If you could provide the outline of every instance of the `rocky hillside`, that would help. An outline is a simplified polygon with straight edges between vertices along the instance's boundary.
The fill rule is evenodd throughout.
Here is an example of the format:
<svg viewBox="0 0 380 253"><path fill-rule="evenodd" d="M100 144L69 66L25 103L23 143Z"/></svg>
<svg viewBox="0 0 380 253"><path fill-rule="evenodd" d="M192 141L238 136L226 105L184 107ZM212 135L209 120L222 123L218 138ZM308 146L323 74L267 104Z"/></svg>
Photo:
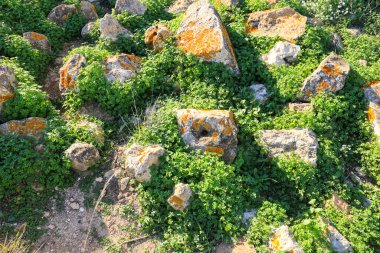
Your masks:
<svg viewBox="0 0 380 253"><path fill-rule="evenodd" d="M380 1L359 0L11 0L0 0L0 253L33 252L216 252L220 253L265 252L380 252Z"/></svg>

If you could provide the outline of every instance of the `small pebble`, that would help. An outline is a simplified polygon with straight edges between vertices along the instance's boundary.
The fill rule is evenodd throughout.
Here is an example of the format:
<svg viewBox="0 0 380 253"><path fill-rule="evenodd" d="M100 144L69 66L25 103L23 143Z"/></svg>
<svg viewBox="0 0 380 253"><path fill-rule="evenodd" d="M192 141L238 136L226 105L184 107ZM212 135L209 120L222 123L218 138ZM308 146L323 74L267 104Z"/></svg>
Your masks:
<svg viewBox="0 0 380 253"><path fill-rule="evenodd" d="M52 225L50 225L47 227L52 230L56 227L55 226L51 224Z"/></svg>
<svg viewBox="0 0 380 253"><path fill-rule="evenodd" d="M79 212L84 212L84 208L82 206L79 210Z"/></svg>
<svg viewBox="0 0 380 253"><path fill-rule="evenodd" d="M43 212L43 216L45 217L49 217L50 215L50 213L48 212Z"/></svg>
<svg viewBox="0 0 380 253"><path fill-rule="evenodd" d="M99 177L95 179L95 181L100 183L101 181L102 183L103 179L102 177Z"/></svg>
<svg viewBox="0 0 380 253"><path fill-rule="evenodd" d="M80 207L78 203L74 202L70 204L70 207L75 210L78 210Z"/></svg>

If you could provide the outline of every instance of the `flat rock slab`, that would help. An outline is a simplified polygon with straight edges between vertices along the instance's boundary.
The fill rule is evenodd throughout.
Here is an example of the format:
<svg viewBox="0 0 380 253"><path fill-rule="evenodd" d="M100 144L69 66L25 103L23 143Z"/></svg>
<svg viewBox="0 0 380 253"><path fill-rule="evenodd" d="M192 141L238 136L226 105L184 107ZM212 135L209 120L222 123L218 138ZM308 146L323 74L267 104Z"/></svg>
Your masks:
<svg viewBox="0 0 380 253"><path fill-rule="evenodd" d="M80 72L86 65L86 61L85 57L79 54L73 54L60 70L60 76L59 89L63 92L65 92L70 89L75 89L76 85L77 78Z"/></svg>
<svg viewBox="0 0 380 253"><path fill-rule="evenodd" d="M32 117L22 120L12 120L0 125L0 134L5 135L15 135L19 136L26 137L40 138L45 132L47 125L46 119L37 117Z"/></svg>
<svg viewBox="0 0 380 253"><path fill-rule="evenodd" d="M51 49L48 38L44 35L39 33L33 32L25 32L27 33L23 33L23 37L28 40L28 41L32 46L32 47L43 51L47 53L51 52Z"/></svg>
<svg viewBox="0 0 380 253"><path fill-rule="evenodd" d="M200 150L203 152L210 152L217 153L223 156L224 160L231 163L235 158L237 153L237 146L238 142L237 137L238 130L232 112L224 110L204 110L186 109L176 110L177 120L182 137L185 143L195 150Z"/></svg>
<svg viewBox="0 0 380 253"><path fill-rule="evenodd" d="M318 143L317 139L316 134L309 129L294 129L292 130L263 130L259 132L259 139L262 144L268 149L270 156L275 157L281 155L285 155L289 154L293 152L297 155L303 160L315 166L317 162L317 155Z"/></svg>
<svg viewBox="0 0 380 253"><path fill-rule="evenodd" d="M364 89L365 96L368 102L369 102L368 113L368 118L372 125L374 129L374 132L376 136L380 137L380 81L378 81L370 83L370 86Z"/></svg>
<svg viewBox="0 0 380 253"><path fill-rule="evenodd" d="M300 246L297 243L291 236L290 234L289 227L285 225L282 225L274 230L274 236L270 238L269 242L269 246L273 253L274 252L287 252L298 253L302 253L304 252Z"/></svg>
<svg viewBox="0 0 380 253"><path fill-rule="evenodd" d="M116 1L115 10L116 14L120 14L121 12L126 11L132 14L142 15L146 12L147 8L147 6L143 3L138 0L118 0Z"/></svg>
<svg viewBox="0 0 380 253"><path fill-rule="evenodd" d="M305 81L301 90L303 94L302 100L309 101L311 96L323 92L325 93L330 92L336 92L340 90L344 87L346 77L350 71L350 67L347 61L334 53L332 53L322 61L318 67Z"/></svg>
<svg viewBox="0 0 380 253"><path fill-rule="evenodd" d="M305 31L306 27L307 17L301 15L291 8L289 7L279 9L262 11L255 12L250 15L247 21L247 32L252 35L257 36L277 37L278 36L290 42L295 42Z"/></svg>
<svg viewBox="0 0 380 253"><path fill-rule="evenodd" d="M143 61L138 57L133 55L125 54L118 54L120 55L110 56L106 59L104 64L105 66L104 72L107 80L112 83L117 81L123 83L131 79L136 76L140 68L140 63Z"/></svg>
<svg viewBox="0 0 380 253"><path fill-rule="evenodd" d="M239 74L239 69L229 36L215 8L210 4L208 0L201 0L189 6L177 32L178 47L184 52L193 54L197 57L206 61L223 63L235 73Z"/></svg>

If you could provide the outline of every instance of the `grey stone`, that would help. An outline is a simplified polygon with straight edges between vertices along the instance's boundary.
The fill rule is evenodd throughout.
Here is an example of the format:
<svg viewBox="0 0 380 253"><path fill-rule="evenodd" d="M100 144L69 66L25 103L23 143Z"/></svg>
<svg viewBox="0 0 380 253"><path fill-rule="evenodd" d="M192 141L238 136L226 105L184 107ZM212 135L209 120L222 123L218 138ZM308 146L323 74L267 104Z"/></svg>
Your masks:
<svg viewBox="0 0 380 253"><path fill-rule="evenodd" d="M118 0L116 1L115 10L116 14L119 14L124 11L127 11L132 14L142 15L146 12L147 8L147 6L143 3L138 0Z"/></svg>
<svg viewBox="0 0 380 253"><path fill-rule="evenodd" d="M261 60L265 62L266 64L271 65L281 66L282 65L291 63L296 61L297 58L300 50L301 50L300 46L294 44L289 42L281 41L277 43L276 44L268 53L261 56Z"/></svg>
<svg viewBox="0 0 380 253"><path fill-rule="evenodd" d="M260 102L260 103L264 103L268 98L268 93L266 88L265 85L261 84L254 84L248 87L252 90L254 98Z"/></svg>

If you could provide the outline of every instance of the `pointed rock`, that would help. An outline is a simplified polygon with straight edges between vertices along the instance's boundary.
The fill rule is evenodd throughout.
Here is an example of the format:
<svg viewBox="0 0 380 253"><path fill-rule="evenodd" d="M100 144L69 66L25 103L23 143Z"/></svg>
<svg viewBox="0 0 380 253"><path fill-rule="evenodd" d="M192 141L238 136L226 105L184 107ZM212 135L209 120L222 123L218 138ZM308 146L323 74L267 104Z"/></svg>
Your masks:
<svg viewBox="0 0 380 253"><path fill-rule="evenodd" d="M169 37L172 36L172 32L164 25L159 24L157 25L152 26L146 30L145 35L145 44L152 48L156 51L160 51L162 50L164 45L164 41Z"/></svg>
<svg viewBox="0 0 380 253"><path fill-rule="evenodd" d="M368 114L368 118L372 125L374 129L374 132L376 136L380 137L380 81L375 81L377 82L371 82L369 87L368 87L364 89L365 96L369 103Z"/></svg>
<svg viewBox="0 0 380 253"><path fill-rule="evenodd" d="M8 100L13 98L15 96L13 91L16 86L16 78L13 70L11 67L4 65L0 65L0 114L3 103Z"/></svg>
<svg viewBox="0 0 380 253"><path fill-rule="evenodd" d="M285 8L255 12L250 15L247 21L247 32L255 36L261 36L276 37L278 36L290 42L294 42L305 32L306 26L307 17L301 15L291 8L286 6Z"/></svg>
<svg viewBox="0 0 380 253"><path fill-rule="evenodd" d="M334 53L332 53L321 62L319 66L305 81L303 86L301 90L303 94L302 100L309 101L311 96L318 93L323 92L336 92L340 90L344 87L346 77L350 71L350 67L347 61Z"/></svg>
<svg viewBox="0 0 380 253"><path fill-rule="evenodd" d="M33 32L25 32L27 33L23 33L23 37L28 40L28 41L32 46L32 47L46 52L47 53L51 52L51 49L48 38L44 35L39 33Z"/></svg>
<svg viewBox="0 0 380 253"><path fill-rule="evenodd" d="M189 184L180 183L174 186L174 194L170 196L167 201L173 208L179 211L183 211L188 207L189 203L189 199L190 199L192 195L192 192Z"/></svg>
<svg viewBox="0 0 380 253"><path fill-rule="evenodd" d="M62 4L57 6L49 13L48 18L59 25L63 25L67 22L71 15L79 13L78 12L76 7L74 4L70 5Z"/></svg>
<svg viewBox="0 0 380 253"><path fill-rule="evenodd" d="M101 20L99 26L100 26L101 38L108 39L112 41L116 41L117 40L119 36L129 37L133 34L120 25L118 21L111 16L110 14L106 14Z"/></svg>
<svg viewBox="0 0 380 253"><path fill-rule="evenodd" d="M297 242L292 238L290 234L289 227L285 225L283 225L276 229L275 229L273 237L271 238L269 242L269 246L273 253L274 252L280 252L303 253L304 252Z"/></svg>
<svg viewBox="0 0 380 253"><path fill-rule="evenodd" d="M262 55L261 60L263 60L266 64L279 66L290 63L295 62L301 49L300 46L288 42L280 41L266 54Z"/></svg>
<svg viewBox="0 0 380 253"><path fill-rule="evenodd" d="M147 8L147 6L143 3L138 0L118 0L116 1L115 10L116 14L120 14L121 12L126 11L132 14L142 15L146 12Z"/></svg>
<svg viewBox="0 0 380 253"><path fill-rule="evenodd" d="M234 73L239 74L239 69L229 36L215 8L210 4L208 0L201 0L189 6L177 32L178 46L183 52L192 54L201 59L206 61L223 63L231 69Z"/></svg>
<svg viewBox="0 0 380 253"><path fill-rule="evenodd" d="M65 152L66 157L70 160L72 164L72 168L77 171L87 171L89 167L95 165L100 158L99 152L94 145L85 143L73 143Z"/></svg>
<svg viewBox="0 0 380 253"><path fill-rule="evenodd" d="M93 22L97 20L98 19L98 15L94 6L94 5L89 2L85 1L81 1L80 7L81 13L85 16L87 21L89 22Z"/></svg>
<svg viewBox="0 0 380 253"><path fill-rule="evenodd" d="M16 135L24 137L28 137L39 138L45 133L45 130L47 126L46 124L46 120L43 118L35 117L31 117L23 120L12 120L0 125L0 134L5 135Z"/></svg>
<svg viewBox="0 0 380 253"><path fill-rule="evenodd" d="M69 89L74 89L76 85L77 78L82 68L86 67L86 60L83 55L78 54L74 54L66 63L60 70L60 78L59 89L63 92L65 92Z"/></svg>
<svg viewBox="0 0 380 253"><path fill-rule="evenodd" d="M131 79L136 76L140 68L140 64L142 60L140 58L133 55L125 54L119 54L121 55L109 56L105 61L105 68L104 70L106 78L109 82L115 82L117 81L123 83Z"/></svg>

